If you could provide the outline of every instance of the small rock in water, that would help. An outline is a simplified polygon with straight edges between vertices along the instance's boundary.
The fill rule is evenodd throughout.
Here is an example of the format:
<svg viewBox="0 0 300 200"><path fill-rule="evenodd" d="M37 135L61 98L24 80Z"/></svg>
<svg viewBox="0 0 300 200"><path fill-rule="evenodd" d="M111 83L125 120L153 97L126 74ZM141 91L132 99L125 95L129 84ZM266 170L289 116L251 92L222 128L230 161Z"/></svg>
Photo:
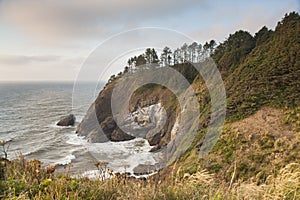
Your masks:
<svg viewBox="0 0 300 200"><path fill-rule="evenodd" d="M75 123L76 119L74 115L72 114L69 115L61 119L57 124L59 126L73 126Z"/></svg>
<svg viewBox="0 0 300 200"><path fill-rule="evenodd" d="M133 169L134 176L135 175L139 176L144 175L148 175L154 172L159 170L160 168L160 167L158 163L153 165L149 164L145 163L147 164L140 164Z"/></svg>

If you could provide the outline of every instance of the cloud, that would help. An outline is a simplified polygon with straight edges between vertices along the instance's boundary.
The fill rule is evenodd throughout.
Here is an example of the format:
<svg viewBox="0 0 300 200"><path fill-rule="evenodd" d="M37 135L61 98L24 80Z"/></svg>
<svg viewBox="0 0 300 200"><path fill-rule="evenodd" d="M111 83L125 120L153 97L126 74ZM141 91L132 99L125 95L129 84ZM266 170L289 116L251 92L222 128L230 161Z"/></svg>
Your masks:
<svg viewBox="0 0 300 200"><path fill-rule="evenodd" d="M59 56L53 55L0 55L0 81L30 81L28 80L42 81L50 80L57 81L68 80L70 81L75 79L77 74L80 69L80 64L84 58L79 57L73 58L64 58Z"/></svg>
<svg viewBox="0 0 300 200"><path fill-rule="evenodd" d="M297 0L277 1L263 1L255 0L250 2L244 1L232 1L184 0L180 1L168 0L153 0L149 1L137 0L83 0L0 0L0 35L2 40L0 54L15 54L13 55L0 55L0 79L62 79L69 79L74 78L84 60L98 44L113 35L136 27L153 26L174 29L190 36L201 43L211 39L215 39L220 42L224 40L231 33L239 29L247 30L253 33L260 29L264 24L272 29L285 13L295 8ZM163 47L167 39L161 39L152 35L148 36L137 34L105 48L105 52L101 55L106 58L116 49L121 49L122 46L129 46L145 40L153 42L150 46L157 47ZM123 61L115 64L120 71L126 63L126 55ZM96 68L105 66L95 63ZM52 53L59 56L47 55Z"/></svg>
<svg viewBox="0 0 300 200"><path fill-rule="evenodd" d="M200 1L194 0L190 0L175 2L172 0L159 1L161 0L144 1L138 0L112 0L108 1L88 0L84 1L80 0L65 1L57 0L47 0L43 1L37 0L3 0L0 4L0 12L3 19L19 28L21 30L26 32L32 36L47 40L63 39L67 38L69 39L81 37L87 37L103 35L107 35L123 27L127 27L133 24L139 24L144 20L162 17L185 10L186 6L191 6Z"/></svg>
<svg viewBox="0 0 300 200"><path fill-rule="evenodd" d="M41 63L56 62L61 60L61 58L60 56L46 55L25 56L26 55L0 55L0 64L5 65L25 65L35 63Z"/></svg>

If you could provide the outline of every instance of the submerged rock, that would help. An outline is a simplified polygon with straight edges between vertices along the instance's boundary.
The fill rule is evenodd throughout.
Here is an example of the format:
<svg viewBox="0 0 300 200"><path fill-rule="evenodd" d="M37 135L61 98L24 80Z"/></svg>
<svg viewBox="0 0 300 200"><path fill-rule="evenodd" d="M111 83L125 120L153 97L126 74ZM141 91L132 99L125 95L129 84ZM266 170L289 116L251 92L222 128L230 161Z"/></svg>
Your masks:
<svg viewBox="0 0 300 200"><path fill-rule="evenodd" d="M119 128L118 128L112 132L111 137L111 141L126 141L134 139L136 137L127 134L124 132Z"/></svg>
<svg viewBox="0 0 300 200"><path fill-rule="evenodd" d="M72 114L71 114L67 116L62 118L57 124L57 126L74 126L76 119L74 115Z"/></svg>
<svg viewBox="0 0 300 200"><path fill-rule="evenodd" d="M133 171L134 175L139 176L143 175L147 175L153 173L157 171L161 168L159 164L149 165L151 164L140 164L134 168Z"/></svg>

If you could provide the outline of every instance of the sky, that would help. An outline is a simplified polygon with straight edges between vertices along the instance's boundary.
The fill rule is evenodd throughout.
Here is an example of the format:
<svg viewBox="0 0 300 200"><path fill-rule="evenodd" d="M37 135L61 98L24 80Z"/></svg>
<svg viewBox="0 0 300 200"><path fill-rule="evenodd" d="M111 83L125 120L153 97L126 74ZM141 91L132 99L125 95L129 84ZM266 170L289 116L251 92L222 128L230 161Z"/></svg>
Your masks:
<svg viewBox="0 0 300 200"><path fill-rule="evenodd" d="M126 32L132 30L143 30L144 27L153 27L182 34L194 41L203 43L212 39L216 40L218 43L224 41L229 34L241 29L248 31L253 34L264 26L274 29L278 21L282 19L285 13L293 11L299 12L300 6L300 0L249 0L232 1L212 0L182 0L178 1L172 0L153 0L149 1L135 0L113 0L107 1L99 0L0 0L0 81L75 81L78 77L87 60L99 46L118 34L122 36L122 42L106 44L107 51L102 51L102 57L109 58L111 53L125 46L135 47L131 43L143 44L144 40L149 41L149 35L143 35L141 31L138 37L126 36ZM127 58L139 51L143 51L142 47L128 52L119 52L118 59L114 61L114 67L110 67L108 74L104 76L96 75L106 81L110 73L118 73L126 64ZM151 39L151 47L163 48L163 37L157 37ZM110 66L103 66L98 60L99 69L106 69ZM185 42L183 38L180 42Z"/></svg>

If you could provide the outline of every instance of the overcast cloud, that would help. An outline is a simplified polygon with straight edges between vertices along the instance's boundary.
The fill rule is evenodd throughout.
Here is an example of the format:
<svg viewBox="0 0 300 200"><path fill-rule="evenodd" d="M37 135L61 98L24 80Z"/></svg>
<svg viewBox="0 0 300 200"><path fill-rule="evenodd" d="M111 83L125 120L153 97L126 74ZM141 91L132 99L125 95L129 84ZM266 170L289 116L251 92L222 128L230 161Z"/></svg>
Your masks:
<svg viewBox="0 0 300 200"><path fill-rule="evenodd" d="M201 3L205 7L205 0L188 0L176 2L173 0L166 0L162 1L158 0L145 1L137 0L108 0L110 1L88 0L84 1L80 0L65 1L59 0L47 0L43 1L39 0L3 0L1 4L1 11L3 19L10 23L14 24L22 31L28 32L33 36L43 39L53 40L62 39L79 39L102 36L113 33L125 27L134 27L146 20L156 18L164 18L175 14L179 14L189 7Z"/></svg>
<svg viewBox="0 0 300 200"><path fill-rule="evenodd" d="M230 1L186 0L179 1L171 0L153 0L149 1L137 0L83 0L0 0L0 80L75 80L81 66L84 61L97 46L111 36L131 29L143 27L158 27L172 29L183 33L199 42L204 42L211 39L222 41L230 34L240 29L247 30L253 34L265 25L273 29L277 22L287 13L293 11L299 11L299 0L276 0ZM139 40L153 40L153 46L159 46L164 41L155 41L155 38L146 38L140 35L136 37L128 38L118 45L128 45ZM120 71L126 63L126 55L123 60L116 64L115 72ZM119 46L109 46L106 54L112 52ZM17 77L16 74L23 74Z"/></svg>

